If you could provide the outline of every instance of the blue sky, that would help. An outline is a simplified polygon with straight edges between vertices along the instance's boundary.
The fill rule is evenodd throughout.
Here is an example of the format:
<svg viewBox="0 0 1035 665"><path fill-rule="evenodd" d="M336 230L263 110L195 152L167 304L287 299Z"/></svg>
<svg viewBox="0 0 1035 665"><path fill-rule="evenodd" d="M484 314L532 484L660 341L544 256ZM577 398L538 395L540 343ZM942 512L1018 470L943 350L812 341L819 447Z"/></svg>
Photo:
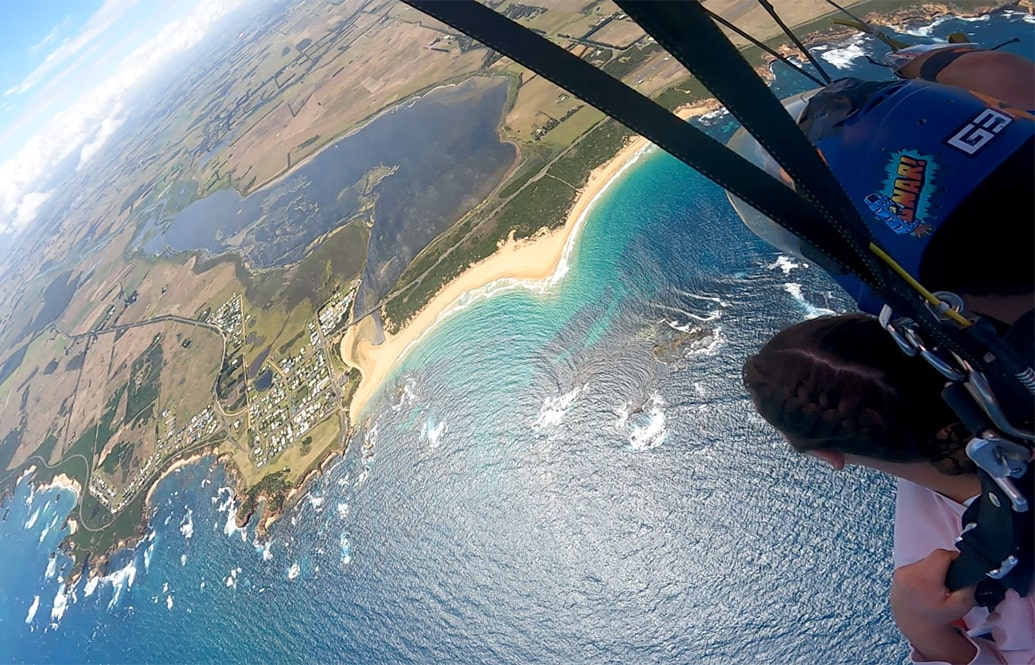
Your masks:
<svg viewBox="0 0 1035 665"><path fill-rule="evenodd" d="M44 184L49 168L78 151L80 168L93 157L126 117L128 93L156 67L180 55L200 39L211 24L243 0L0 0L0 234L17 232L31 225L40 207L52 193Z"/></svg>

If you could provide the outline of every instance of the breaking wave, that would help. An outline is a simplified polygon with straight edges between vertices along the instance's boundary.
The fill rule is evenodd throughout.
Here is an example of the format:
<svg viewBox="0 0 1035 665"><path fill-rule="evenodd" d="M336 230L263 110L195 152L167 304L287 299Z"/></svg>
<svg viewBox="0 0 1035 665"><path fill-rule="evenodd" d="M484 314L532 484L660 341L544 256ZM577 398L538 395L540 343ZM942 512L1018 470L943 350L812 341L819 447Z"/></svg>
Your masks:
<svg viewBox="0 0 1035 665"><path fill-rule="evenodd" d="M655 392L647 402L634 408L632 404L626 404L619 416L615 426L617 430L627 432L630 445L635 450L647 450L655 448L663 443L668 433L665 427L666 418L664 411L666 404L663 398Z"/></svg>
<svg viewBox="0 0 1035 665"><path fill-rule="evenodd" d="M863 47L868 38L866 34L858 34L845 41L833 44L827 47L822 46L812 49L819 54L821 58L839 70L851 69L855 64L855 60L865 57L866 53Z"/></svg>
<svg viewBox="0 0 1035 665"><path fill-rule="evenodd" d="M192 518L192 511L190 508L186 508L186 512L180 524L180 533L188 540L193 536L194 528Z"/></svg>
<svg viewBox="0 0 1035 665"><path fill-rule="evenodd" d="M798 262L792 257L785 255L781 255L773 262L765 267L769 270L781 270L785 276L789 275L792 270L799 269L806 269L809 267L807 263L803 262Z"/></svg>
<svg viewBox="0 0 1035 665"><path fill-rule="evenodd" d="M587 388L588 384L577 387L566 393L556 397L547 397L544 402L540 412L533 424L535 427L542 428L553 427L560 424L575 401Z"/></svg>
<svg viewBox="0 0 1035 665"><path fill-rule="evenodd" d="M32 603L29 608L25 621L26 624L31 624L35 617L39 607L40 596L36 595Z"/></svg>
<svg viewBox="0 0 1035 665"><path fill-rule="evenodd" d="M56 628L67 609L68 601L64 585L60 585L56 594L51 612L51 627Z"/></svg>
<svg viewBox="0 0 1035 665"><path fill-rule="evenodd" d="M131 559L124 567L109 574L104 576L91 576L84 587L84 595L89 596L93 594L100 584L107 584L112 586L114 590L113 596L108 605L109 609L115 608L121 596L122 590L132 588L137 574L137 569L135 564L135 560Z"/></svg>
<svg viewBox="0 0 1035 665"><path fill-rule="evenodd" d="M236 523L237 511L237 507L233 489L229 487L220 487L218 491L217 497L212 498L214 502L218 502L217 511L226 513L226 519L223 526L224 535L231 536L239 532L242 541L247 541L247 533L246 528L238 527Z"/></svg>
<svg viewBox="0 0 1035 665"><path fill-rule="evenodd" d="M786 292L790 294L794 299L802 308L807 319L816 318L820 316L831 315L837 314L835 311L817 306L808 301L803 294L801 284L790 282L783 285Z"/></svg>
<svg viewBox="0 0 1035 665"><path fill-rule="evenodd" d="M444 421L436 422L434 418L429 415L425 422L421 432L421 438L428 442L429 447L433 448L437 448L440 443L441 437L445 431L446 425Z"/></svg>

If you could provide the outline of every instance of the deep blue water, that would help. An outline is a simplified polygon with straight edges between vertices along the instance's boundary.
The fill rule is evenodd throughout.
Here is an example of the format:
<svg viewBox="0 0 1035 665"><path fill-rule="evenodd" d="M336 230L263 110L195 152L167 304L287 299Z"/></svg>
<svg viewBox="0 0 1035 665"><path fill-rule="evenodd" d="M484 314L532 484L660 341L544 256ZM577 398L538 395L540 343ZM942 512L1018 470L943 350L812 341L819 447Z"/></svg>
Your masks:
<svg viewBox="0 0 1035 665"><path fill-rule="evenodd" d="M568 260L569 271L548 285L503 284L473 296L417 346L368 413L358 441L262 541L234 527L232 497L222 470L210 459L172 473L158 487L148 538L111 564L108 575L61 590L69 562L61 555L47 568L73 497L56 489L33 493L27 479L2 508L11 512L0 524L0 655L16 662L158 662L553 663L902 662L906 652L885 608L890 562L893 489L890 480L862 470L837 473L792 453L751 411L738 380L742 359L778 328L819 311L846 309L847 303L818 269L781 257L745 231L717 188L657 150L647 151L598 199ZM962 29L987 44L1020 32L1031 51L1031 25L1000 17L978 22L941 22L937 35ZM702 336L657 360L653 349L694 327ZM733 129L722 115L705 122L721 136ZM789 93L797 83L782 77L777 86Z"/></svg>

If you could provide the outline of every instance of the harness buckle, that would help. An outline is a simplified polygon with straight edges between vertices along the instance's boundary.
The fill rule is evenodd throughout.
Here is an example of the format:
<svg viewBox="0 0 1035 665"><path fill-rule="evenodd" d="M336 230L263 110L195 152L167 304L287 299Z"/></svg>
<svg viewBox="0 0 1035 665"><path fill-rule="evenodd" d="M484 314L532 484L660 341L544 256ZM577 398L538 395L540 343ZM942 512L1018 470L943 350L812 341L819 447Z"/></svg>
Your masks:
<svg viewBox="0 0 1035 665"><path fill-rule="evenodd" d="M1022 476L1026 469L1029 452L1025 446L999 437L994 430L986 429L981 435L972 439L966 447L967 456L990 476L1009 499L1014 512L1027 512L1029 503L1011 481L1010 477L1017 478ZM990 492L990 499L997 505L998 500Z"/></svg>
<svg viewBox="0 0 1035 665"><path fill-rule="evenodd" d="M991 570L986 573L987 577L997 580L1001 579L1007 576L1019 562L1017 558L1012 554L1002 561L999 567Z"/></svg>

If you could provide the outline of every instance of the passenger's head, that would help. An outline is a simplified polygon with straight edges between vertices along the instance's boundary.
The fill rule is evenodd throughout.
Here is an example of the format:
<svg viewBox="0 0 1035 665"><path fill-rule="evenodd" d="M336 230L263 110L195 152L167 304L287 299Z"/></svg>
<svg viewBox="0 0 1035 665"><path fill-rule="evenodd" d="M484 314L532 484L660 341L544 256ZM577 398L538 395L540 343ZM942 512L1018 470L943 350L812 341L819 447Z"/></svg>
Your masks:
<svg viewBox="0 0 1035 665"><path fill-rule="evenodd" d="M927 288L963 294L969 309L1010 322L1033 305L1035 284L1035 119L1029 114L959 88L921 81L875 82L844 78L812 95L798 119L800 128L817 148L855 206L878 244ZM745 223L759 235L789 252L807 253L808 249L758 213L745 216ZM876 313L882 301L851 276L833 275L864 310ZM991 299L1010 298L1010 306L989 311L983 306Z"/></svg>
<svg viewBox="0 0 1035 665"><path fill-rule="evenodd" d="M813 319L787 328L776 335L754 356L748 358L743 369L743 381L760 415L783 435L795 450L804 453L827 451L892 462L929 462L944 473L953 475L974 470L964 451L970 437L940 396L945 380L921 358L905 356L875 318L858 314Z"/></svg>
<svg viewBox="0 0 1035 665"><path fill-rule="evenodd" d="M951 291L963 296L969 308L980 310L967 296L1000 298L1035 293L1035 120L1027 113L959 88L920 81L886 84L845 79L812 99L800 123L858 208L878 243L928 289ZM1021 312L981 312L1010 320L1032 307L1031 299Z"/></svg>

